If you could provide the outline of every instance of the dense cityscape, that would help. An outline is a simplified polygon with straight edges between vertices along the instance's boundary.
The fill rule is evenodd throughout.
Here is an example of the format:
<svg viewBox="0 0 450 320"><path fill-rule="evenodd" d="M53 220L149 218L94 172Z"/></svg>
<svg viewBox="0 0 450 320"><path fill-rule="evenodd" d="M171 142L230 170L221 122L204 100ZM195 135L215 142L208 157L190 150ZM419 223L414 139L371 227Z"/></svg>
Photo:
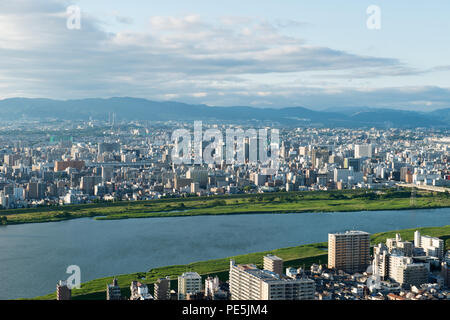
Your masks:
<svg viewBox="0 0 450 320"><path fill-rule="evenodd" d="M263 193L279 191L295 191L397 188L401 186L443 192L450 184L450 165L448 159L450 143L447 130L417 129L371 129L285 128L280 131L279 164L276 172L256 162L249 161L249 137L236 141L235 152L243 151L244 162L220 160L208 165L175 164L171 158L174 146L172 131L181 128L193 129L193 123L152 123L146 122L116 123L112 120L109 125L96 121L75 123L25 123L5 125L0 133L0 160L2 164L0 174L0 206L5 209L89 203L101 201L126 201L160 199L167 197L205 196L246 193ZM249 125L203 124L204 128L249 130Z"/></svg>

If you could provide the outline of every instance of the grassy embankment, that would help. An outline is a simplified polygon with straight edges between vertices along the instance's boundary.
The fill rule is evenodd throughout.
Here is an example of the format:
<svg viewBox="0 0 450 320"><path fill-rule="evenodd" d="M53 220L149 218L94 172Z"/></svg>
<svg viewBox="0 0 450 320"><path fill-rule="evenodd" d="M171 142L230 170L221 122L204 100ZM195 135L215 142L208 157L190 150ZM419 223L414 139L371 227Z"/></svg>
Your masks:
<svg viewBox="0 0 450 320"><path fill-rule="evenodd" d="M176 288L177 277L184 272L189 271L197 272L204 277L211 275L217 275L223 281L228 279L229 262L232 258L238 263L253 263L260 267L262 266L263 256L269 253L277 255L285 260L285 267L298 267L303 266L308 267L314 263L327 263L327 243L319 243L256 253L247 254L233 257L193 263L186 265L171 266L152 269L147 272L137 273L117 276L119 284L122 288L122 294L128 298L130 294L129 288L131 281L138 280L149 285L150 292L153 292L153 285L158 278L170 276L172 280L172 288ZM113 277L98 279L82 284L81 289L72 291L74 300L102 300L106 299L105 289L107 284L112 282ZM421 234L439 237L445 240L447 249L450 249L450 224L449 226L420 228ZM386 232L372 235L371 238L372 244L383 242L388 238L394 237L396 233L400 233L405 240L413 240L414 233L417 229ZM43 300L55 299L55 293L54 293L34 299Z"/></svg>
<svg viewBox="0 0 450 320"><path fill-rule="evenodd" d="M12 210L0 210L0 216L7 218L2 220L10 225L15 224L51 222L90 217L94 217L98 220L108 220L138 218L167 217L256 213L281 213L363 211L419 209L450 207L450 193L436 193L425 191L418 191L416 196L415 205L411 206L410 191L406 190L399 191L389 190L379 193L372 191L350 190L346 191L273 193L265 194L251 194L228 196L204 197L192 197L149 201L100 203L59 207L47 207Z"/></svg>

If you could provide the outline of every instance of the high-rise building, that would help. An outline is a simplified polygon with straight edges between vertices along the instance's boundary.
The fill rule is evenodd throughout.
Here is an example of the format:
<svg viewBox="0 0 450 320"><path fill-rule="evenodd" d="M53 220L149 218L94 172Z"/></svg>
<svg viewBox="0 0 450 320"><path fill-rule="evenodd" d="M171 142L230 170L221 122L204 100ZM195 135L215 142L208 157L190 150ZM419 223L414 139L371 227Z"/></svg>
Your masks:
<svg viewBox="0 0 450 320"><path fill-rule="evenodd" d="M29 199L33 199L38 200L44 198L45 194L46 186L46 184L38 182L30 182L27 187L28 197Z"/></svg>
<svg viewBox="0 0 450 320"><path fill-rule="evenodd" d="M426 236L422 236L419 231L416 231L414 235L414 246L418 248L422 248L428 257L429 256L438 258L442 260L444 256L444 241L441 239L434 237Z"/></svg>
<svg viewBox="0 0 450 320"><path fill-rule="evenodd" d="M359 272L365 272L370 263L370 255L369 251L370 247L370 237L369 233L361 231L348 231L344 233L329 234L328 241L328 267L352 273Z"/></svg>
<svg viewBox="0 0 450 320"><path fill-rule="evenodd" d="M116 278L115 277L112 284L107 284L106 292L107 296L107 300L121 300L122 296L121 294L121 290L118 284L118 282Z"/></svg>
<svg viewBox="0 0 450 320"><path fill-rule="evenodd" d="M293 279L286 276L280 276L271 271L258 269L255 265L236 265L232 259L230 262L230 292L232 300L313 300L315 295L315 282L310 279Z"/></svg>
<svg viewBox="0 0 450 320"><path fill-rule="evenodd" d="M208 299L213 299L215 294L219 289L219 279L216 275L216 277L208 277L205 281L205 297L210 298Z"/></svg>
<svg viewBox="0 0 450 320"><path fill-rule="evenodd" d="M389 250L389 253L391 253L395 250L397 252L402 252L403 255L408 257L412 257L413 256L414 248L414 244L411 242L407 241L403 241L400 234L396 234L396 238L390 238L386 239L386 244Z"/></svg>
<svg viewBox="0 0 450 320"><path fill-rule="evenodd" d="M103 142L105 143L99 143L98 146L98 154L101 154L107 152L119 152L120 150L120 144L118 143L109 143Z"/></svg>
<svg viewBox="0 0 450 320"><path fill-rule="evenodd" d="M283 260L280 258L276 256L272 255L265 255L263 261L264 265L264 269L275 273L281 276L283 273Z"/></svg>
<svg viewBox="0 0 450 320"><path fill-rule="evenodd" d="M58 282L56 288L56 292L57 300L71 300L71 290L68 285L66 281L61 280L61 281Z"/></svg>
<svg viewBox="0 0 450 320"><path fill-rule="evenodd" d="M73 168L79 170L77 171L81 171L85 166L85 162L81 160L68 160L66 161L57 161L55 162L54 171L56 172L60 172L65 170L68 168Z"/></svg>
<svg viewBox="0 0 450 320"><path fill-rule="evenodd" d="M83 176L81 179L80 187L83 191L85 193L90 195L94 195L94 186L102 182L102 178L98 176Z"/></svg>
<svg viewBox="0 0 450 320"><path fill-rule="evenodd" d="M365 158L371 158L372 156L372 145L370 144L364 144L362 145L355 145L355 157L356 159Z"/></svg>
<svg viewBox="0 0 450 320"><path fill-rule="evenodd" d="M412 258L401 255L395 254L391 254L389 262L389 277L398 283L403 286L411 285L418 286L427 282L428 280L428 269L424 263L414 263Z"/></svg>
<svg viewBox="0 0 450 320"><path fill-rule="evenodd" d="M386 280L389 276L389 256L390 256L388 248L383 244L380 243L378 246L374 247L374 258L372 262L372 266L373 272L374 275L378 275L382 280Z"/></svg>
<svg viewBox="0 0 450 320"><path fill-rule="evenodd" d="M156 283L154 285L154 296L155 300L170 300L170 289L171 285L169 276L165 278L162 278L158 279Z"/></svg>
<svg viewBox="0 0 450 320"><path fill-rule="evenodd" d="M361 170L361 159L349 158L345 158L344 161L344 169L348 169L351 167L352 167L354 172L360 172Z"/></svg>
<svg viewBox="0 0 450 320"><path fill-rule="evenodd" d="M311 151L312 163L313 168L320 168L322 164L327 163L328 163L329 159L330 152L329 152L328 148L324 147L320 147L318 148L316 150L316 148Z"/></svg>
<svg viewBox="0 0 450 320"><path fill-rule="evenodd" d="M196 168L191 168L187 171L186 176L186 178L191 180L194 183L199 183L200 188L205 188L207 187L208 179L208 171L204 169Z"/></svg>
<svg viewBox="0 0 450 320"><path fill-rule="evenodd" d="M101 171L102 179L103 182L111 181L114 176L114 168L112 167L107 167L103 166Z"/></svg>
<svg viewBox="0 0 450 320"><path fill-rule="evenodd" d="M184 300L186 299L188 294L195 294L199 293L202 289L202 279L200 275L198 273L194 272L186 272L179 276L178 279L178 300Z"/></svg>

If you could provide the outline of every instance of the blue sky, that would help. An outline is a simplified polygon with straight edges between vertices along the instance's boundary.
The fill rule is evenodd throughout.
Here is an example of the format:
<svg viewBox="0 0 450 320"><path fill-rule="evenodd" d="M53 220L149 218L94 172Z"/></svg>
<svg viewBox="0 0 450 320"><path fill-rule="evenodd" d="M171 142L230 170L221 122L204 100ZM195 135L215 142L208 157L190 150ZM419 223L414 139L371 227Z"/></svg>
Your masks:
<svg viewBox="0 0 450 320"><path fill-rule="evenodd" d="M264 107L278 107L302 105L314 109L354 106L384 107L425 110L450 107L450 40L448 42L450 1L366 1L362 0L340 1L261 0L217 1L195 0L191 1L95 0L62 1L52 0L6 0L0 6L0 49L0 97L26 96L63 99L92 97L133 96L157 100L173 100L214 105L250 105ZM72 4L78 5L82 10L80 30L67 30L65 8ZM371 4L381 8L381 30L369 30L365 24L368 17L366 10Z"/></svg>

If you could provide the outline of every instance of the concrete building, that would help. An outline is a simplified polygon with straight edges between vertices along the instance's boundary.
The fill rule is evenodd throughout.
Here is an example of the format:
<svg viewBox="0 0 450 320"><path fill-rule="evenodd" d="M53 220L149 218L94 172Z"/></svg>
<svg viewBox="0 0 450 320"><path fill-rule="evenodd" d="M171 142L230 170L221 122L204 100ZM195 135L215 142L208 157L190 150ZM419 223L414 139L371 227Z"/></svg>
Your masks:
<svg viewBox="0 0 450 320"><path fill-rule="evenodd" d="M186 178L191 180L194 183L198 183L201 189L202 188L206 188L208 183L208 171L204 169L195 168L191 168L187 171L186 176Z"/></svg>
<svg viewBox="0 0 450 320"><path fill-rule="evenodd" d="M371 158L372 156L372 145L370 144L364 144L362 145L355 145L355 157L356 159L365 158Z"/></svg>
<svg viewBox="0 0 450 320"><path fill-rule="evenodd" d="M388 248L383 244L380 243L378 246L374 247L374 258L372 262L372 267L373 273L374 275L378 275L382 280L386 280L389 276L389 256L390 256Z"/></svg>
<svg viewBox="0 0 450 320"><path fill-rule="evenodd" d="M120 286L119 288L117 279L114 279L112 284L107 284L106 292L107 294L107 300L121 300L122 296Z"/></svg>
<svg viewBox="0 0 450 320"><path fill-rule="evenodd" d="M413 256L414 248L414 244L411 242L407 241L403 241L400 234L396 234L396 238L392 238L386 239L386 243L388 250L389 248L389 253L392 253L394 250L398 252L402 252L404 256L411 257Z"/></svg>
<svg viewBox="0 0 450 320"><path fill-rule="evenodd" d="M106 152L106 153L113 152L119 152L121 147L119 143L108 143L104 142L98 144L98 154L102 154Z"/></svg>
<svg viewBox="0 0 450 320"><path fill-rule="evenodd" d="M263 260L264 268L264 270L267 270L275 273L279 275L283 275L283 260L280 258L276 256L272 255L266 255Z"/></svg>
<svg viewBox="0 0 450 320"><path fill-rule="evenodd" d="M56 292L57 300L71 300L71 290L68 285L66 281L60 280L62 281L59 281L56 287Z"/></svg>
<svg viewBox="0 0 450 320"><path fill-rule="evenodd" d="M450 288L450 263L448 262L442 262L441 267L441 277L443 278L444 284L446 287Z"/></svg>
<svg viewBox="0 0 450 320"><path fill-rule="evenodd" d="M428 274L429 272L427 266L423 263L414 263L412 257L406 257L401 255L394 254L390 256L389 265L389 277L404 287L409 285L413 286L420 286L428 281Z"/></svg>
<svg viewBox="0 0 450 320"><path fill-rule="evenodd" d="M427 256L434 257L438 258L442 260L444 256L444 241L441 239L434 237L426 236L422 236L419 231L416 231L414 235L414 243L415 247L423 249Z"/></svg>
<svg viewBox="0 0 450 320"><path fill-rule="evenodd" d="M154 300L153 296L149 293L148 286L137 281L132 281L131 285L130 286L130 291L131 295L130 300Z"/></svg>
<svg viewBox="0 0 450 320"><path fill-rule="evenodd" d="M370 264L370 255L369 251L370 247L370 237L369 233L361 231L348 231L344 233L329 234L328 241L329 250L328 257L328 267L352 273L359 272L364 272Z"/></svg>
<svg viewBox="0 0 450 320"><path fill-rule="evenodd" d="M236 265L232 259L230 262L230 288L231 300L313 300L315 293L315 282L310 279L294 279L287 277L282 277L268 270L260 270L254 265Z"/></svg>
<svg viewBox="0 0 450 320"><path fill-rule="evenodd" d="M44 198L45 194L46 186L44 183L36 182L30 182L27 187L28 198L38 200Z"/></svg>
<svg viewBox="0 0 450 320"><path fill-rule="evenodd" d="M170 289L171 285L169 276L165 278L162 278L158 279L156 283L154 285L154 299L157 300L170 300Z"/></svg>
<svg viewBox="0 0 450 320"><path fill-rule="evenodd" d="M188 294L192 295L195 294L199 293L202 289L202 279L200 275L198 273L194 272L187 272L182 274L182 275L178 277L178 300L184 300L186 299Z"/></svg>

